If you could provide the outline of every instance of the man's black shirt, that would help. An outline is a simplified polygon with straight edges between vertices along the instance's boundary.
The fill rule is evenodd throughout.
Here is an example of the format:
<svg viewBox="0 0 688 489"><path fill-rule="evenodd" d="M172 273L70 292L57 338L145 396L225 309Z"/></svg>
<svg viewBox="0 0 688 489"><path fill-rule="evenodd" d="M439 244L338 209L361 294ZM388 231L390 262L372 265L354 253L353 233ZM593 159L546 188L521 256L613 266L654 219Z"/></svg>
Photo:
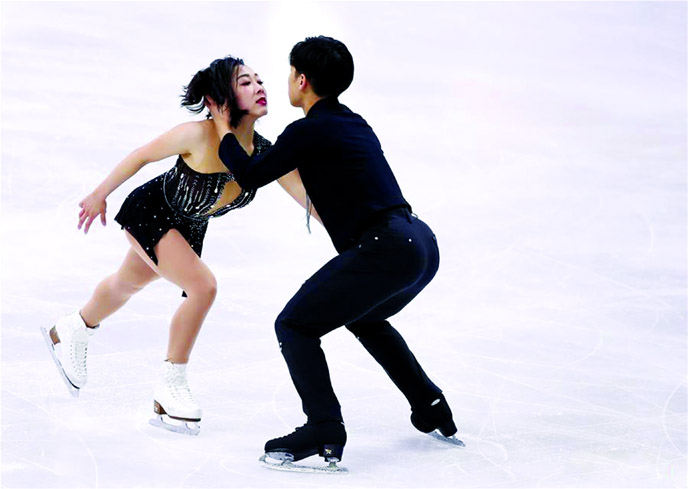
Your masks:
<svg viewBox="0 0 688 489"><path fill-rule="evenodd" d="M377 215L390 208L409 207L385 158L379 141L371 128L362 117L354 113L335 98L325 98L312 105L306 117L290 124L278 138L271 148L254 157L248 156L233 134L227 134L220 143L219 154L222 161L233 174L241 187L248 190L263 186L298 168L304 186L338 252L342 252L351 246L364 230L374 222Z"/></svg>

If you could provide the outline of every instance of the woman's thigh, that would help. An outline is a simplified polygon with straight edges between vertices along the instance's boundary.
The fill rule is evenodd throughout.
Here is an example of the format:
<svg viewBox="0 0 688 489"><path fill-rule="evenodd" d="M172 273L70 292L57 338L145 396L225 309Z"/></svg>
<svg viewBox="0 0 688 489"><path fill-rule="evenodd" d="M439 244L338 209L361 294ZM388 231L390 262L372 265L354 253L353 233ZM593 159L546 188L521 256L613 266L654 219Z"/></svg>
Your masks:
<svg viewBox="0 0 688 489"><path fill-rule="evenodd" d="M155 246L155 252L158 259L156 266L137 241L130 234L128 237L139 257L143 260L161 276L188 292L199 284L211 286L215 281L213 274L192 248L180 232L175 229L170 229Z"/></svg>
<svg viewBox="0 0 688 489"><path fill-rule="evenodd" d="M149 258L150 264L146 262L132 246L127 253L123 262L117 272L117 276L119 281L130 286L136 290L140 289L160 277L157 271L152 267L153 263Z"/></svg>

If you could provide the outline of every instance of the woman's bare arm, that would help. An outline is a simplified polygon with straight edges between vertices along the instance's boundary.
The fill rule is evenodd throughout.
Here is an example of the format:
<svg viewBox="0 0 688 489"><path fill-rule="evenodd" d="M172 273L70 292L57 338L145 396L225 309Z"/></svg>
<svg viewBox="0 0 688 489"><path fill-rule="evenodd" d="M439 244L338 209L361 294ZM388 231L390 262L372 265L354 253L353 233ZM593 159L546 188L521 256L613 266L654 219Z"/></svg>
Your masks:
<svg viewBox="0 0 688 489"><path fill-rule="evenodd" d="M311 202L307 198L307 193L303 185L298 169L296 169L278 179L279 184L283 187L285 191L291 195L304 209L310 204L310 211L312 216L322 224L322 221L315 208Z"/></svg>
<svg viewBox="0 0 688 489"><path fill-rule="evenodd" d="M83 232L87 233L93 221L100 214L102 224L106 225L106 198L116 189L135 174L148 163L158 161L176 154L188 154L194 151L203 141L203 132L198 122L189 122L178 125L143 146L135 150L125 157L96 188L79 203L80 208L78 229L85 225Z"/></svg>

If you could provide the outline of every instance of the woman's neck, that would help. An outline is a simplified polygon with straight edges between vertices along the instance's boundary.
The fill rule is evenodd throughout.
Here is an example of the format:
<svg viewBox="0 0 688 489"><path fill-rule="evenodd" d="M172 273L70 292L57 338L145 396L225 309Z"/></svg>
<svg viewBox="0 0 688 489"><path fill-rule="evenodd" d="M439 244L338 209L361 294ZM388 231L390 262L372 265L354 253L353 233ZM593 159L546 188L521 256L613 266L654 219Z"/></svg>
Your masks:
<svg viewBox="0 0 688 489"><path fill-rule="evenodd" d="M232 128L232 132L235 136L240 144L247 152L247 153L251 154L253 150L254 124L255 121L251 120L243 120L236 128Z"/></svg>

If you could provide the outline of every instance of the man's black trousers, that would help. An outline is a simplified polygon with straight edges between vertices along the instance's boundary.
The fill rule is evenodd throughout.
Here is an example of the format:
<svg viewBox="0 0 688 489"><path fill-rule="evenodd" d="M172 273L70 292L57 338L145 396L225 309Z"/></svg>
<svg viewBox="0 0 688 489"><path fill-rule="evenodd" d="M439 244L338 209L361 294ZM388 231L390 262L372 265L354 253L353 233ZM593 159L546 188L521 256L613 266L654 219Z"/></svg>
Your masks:
<svg viewBox="0 0 688 489"><path fill-rule="evenodd" d="M401 336L386 320L404 308L435 276L439 265L439 252L435 235L427 225L404 208L389 211L374 225L364 232L354 245L331 260L306 281L285 307L276 320L276 334L294 384L301 398L309 423L342 420L340 405L333 391L325 357L320 345L320 337L343 325L355 335L366 349L384 369L412 406L428 403L435 399L440 390L427 376Z"/></svg>

